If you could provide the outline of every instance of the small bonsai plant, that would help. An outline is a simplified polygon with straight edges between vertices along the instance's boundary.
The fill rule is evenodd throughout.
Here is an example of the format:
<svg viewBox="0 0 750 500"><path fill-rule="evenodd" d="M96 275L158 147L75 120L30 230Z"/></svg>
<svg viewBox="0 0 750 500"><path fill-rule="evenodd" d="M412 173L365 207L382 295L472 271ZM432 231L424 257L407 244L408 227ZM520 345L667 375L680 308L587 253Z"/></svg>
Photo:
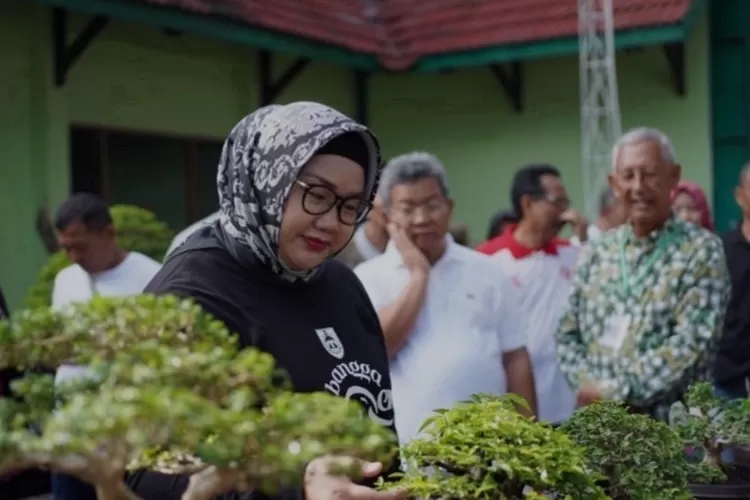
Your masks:
<svg viewBox="0 0 750 500"><path fill-rule="evenodd" d="M629 413L626 407L620 403L612 401L601 401L586 406L578 410L561 428L576 443L585 449L587 467L605 478L602 483L612 500L686 500L692 498L687 488L687 465L684 458L682 439L665 423L654 419L647 415Z"/></svg>
<svg viewBox="0 0 750 500"><path fill-rule="evenodd" d="M583 449L574 444L565 434L519 414L516 408L528 406L522 399L508 395L499 397L478 394L469 401L448 410L440 410L423 425L425 436L409 443L401 450L407 472L397 474L393 483L380 482L383 489L405 489L410 496L426 500L501 499L543 499L552 498L586 500L607 499L603 490L596 485L596 475L586 471Z"/></svg>
<svg viewBox="0 0 750 500"><path fill-rule="evenodd" d="M121 481L127 468L166 462L172 472L192 473L184 500L207 500L228 491L256 489L269 493L300 483L305 464L316 457L331 453L389 462L395 446L391 433L365 416L358 404L327 394L293 394L270 356L253 349L238 351L232 334L188 299L146 296L115 299L99 298L61 314L47 308L22 313L12 323L0 322L0 367L29 366L56 366L65 361L90 367L87 377L55 386L51 375L31 374L13 383L14 398L0 399L0 473L27 467L42 467L70 474L94 485L100 500L137 499ZM32 423L39 429L39 433L29 430Z"/></svg>
<svg viewBox="0 0 750 500"><path fill-rule="evenodd" d="M158 261L162 260L171 242L173 233L164 222L159 220L152 212L139 207L128 205L114 205L109 209L113 219L113 224L117 231L119 244L123 249L142 253ZM60 271L71 264L64 252L60 251L53 254L41 270L26 299L26 307L33 309L50 305L53 286L55 278Z"/></svg>
<svg viewBox="0 0 750 500"><path fill-rule="evenodd" d="M706 484L719 483L727 480L726 473L729 469L722 459L723 452L732 447L750 444L750 403L747 399L737 400L728 400L716 396L710 383L704 382L693 385L686 393L684 402L676 402L670 410L670 423L688 446L698 453L699 464L690 468L690 481L695 484Z"/></svg>

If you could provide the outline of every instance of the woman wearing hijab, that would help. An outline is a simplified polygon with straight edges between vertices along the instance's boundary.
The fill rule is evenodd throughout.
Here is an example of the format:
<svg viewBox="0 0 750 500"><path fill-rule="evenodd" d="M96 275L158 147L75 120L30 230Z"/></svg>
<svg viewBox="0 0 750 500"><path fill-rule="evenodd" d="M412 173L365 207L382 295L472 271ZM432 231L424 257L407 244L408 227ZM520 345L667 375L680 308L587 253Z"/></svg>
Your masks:
<svg viewBox="0 0 750 500"><path fill-rule="evenodd" d="M326 391L361 402L370 417L393 430L394 420L387 356L378 317L357 277L345 265L331 259L348 244L357 225L365 219L377 189L381 162L378 141L368 129L329 107L309 101L263 108L242 119L229 134L222 151L217 178L221 214L217 222L196 232L168 258L145 292L191 297L238 335L243 347L253 346L273 355L299 392ZM288 491L276 498L316 500L345 499L388 500L402 498L400 494L381 492L326 473L331 462L352 460L344 457L322 457L308 464L303 491ZM187 477L139 471L128 477L129 486L145 500L179 499L187 484ZM362 464L363 477L374 479L382 470L381 464ZM259 493L232 494L223 498L268 499Z"/></svg>
<svg viewBox="0 0 750 500"><path fill-rule="evenodd" d="M701 187L695 183L684 180L679 182L672 195L673 199L672 204L673 209L676 215L681 219L699 226L710 231L714 230L713 220L709 204L705 193Z"/></svg>

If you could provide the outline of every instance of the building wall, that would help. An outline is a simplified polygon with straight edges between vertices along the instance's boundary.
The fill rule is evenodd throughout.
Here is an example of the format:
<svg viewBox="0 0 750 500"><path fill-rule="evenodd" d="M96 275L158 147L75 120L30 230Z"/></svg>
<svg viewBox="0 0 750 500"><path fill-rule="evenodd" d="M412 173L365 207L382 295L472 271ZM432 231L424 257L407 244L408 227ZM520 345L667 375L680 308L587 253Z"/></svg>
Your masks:
<svg viewBox="0 0 750 500"><path fill-rule="evenodd" d="M237 120L257 106L256 51L187 36L168 36L151 28L112 22L72 69L64 90L52 88L48 11L14 1L0 5L0 59L8 62L0 67L0 222L3 234L14 236L0 239L0 282L14 307L19 305L45 256L33 226L37 206L44 201L53 209L69 192L67 128L72 123L222 138ZM370 120L388 156L422 148L438 154L446 164L457 205L455 219L469 224L473 239L480 240L491 212L508 205L508 184L516 167L531 161L549 161L561 167L574 200L581 205L577 58L530 62L525 69L525 110L518 116L511 111L501 88L486 68L436 75L375 75L371 85ZM619 55L618 67L624 128L645 124L661 128L673 138L687 176L711 188L706 23L701 21L690 41L688 51L689 90L686 98L677 97L672 88L665 59L657 48ZM287 89L278 101L318 100L352 115L354 108L350 70L314 63ZM133 189L151 179L132 178Z"/></svg>

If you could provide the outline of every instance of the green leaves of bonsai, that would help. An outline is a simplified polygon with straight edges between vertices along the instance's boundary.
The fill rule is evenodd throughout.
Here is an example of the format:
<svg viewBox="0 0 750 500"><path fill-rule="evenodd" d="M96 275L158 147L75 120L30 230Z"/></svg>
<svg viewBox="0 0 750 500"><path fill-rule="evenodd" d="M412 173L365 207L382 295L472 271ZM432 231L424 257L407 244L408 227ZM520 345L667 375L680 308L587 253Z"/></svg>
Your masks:
<svg viewBox="0 0 750 500"><path fill-rule="evenodd" d="M682 440L669 426L646 415L632 414L620 403L608 401L591 404L576 411L572 418L562 426L561 430L567 433L573 441L584 448L588 468L604 476L608 494L614 500L679 500L692 498L687 488L686 463Z"/></svg>
<svg viewBox="0 0 750 500"><path fill-rule="evenodd" d="M606 495L595 483L597 476L585 470L584 450L572 443L568 436L547 426L521 416L516 408L522 401L511 395L496 397L488 395L476 395L473 399L450 410L441 410L425 424L423 438L415 440L401 450L408 470L393 484L383 484L384 488L405 488L412 496L423 499L461 500L470 498L488 500L533 499L555 498L575 500L594 500L605 499Z"/></svg>
<svg viewBox="0 0 750 500"><path fill-rule="evenodd" d="M128 466L158 466L173 472L193 473L185 500L206 500L229 490L259 489L272 494L283 487L300 484L305 465L314 458L326 454L344 454L369 460L389 462L395 450L395 439L389 431L365 416L359 404L327 394L300 394L289 392L289 385L269 355L253 349L237 350L235 338L219 323L192 302L174 297L148 295L121 299L97 298L64 314L42 309L20 313L13 323L0 322L0 367L23 366L55 367L65 362L89 367L88 377L55 387L51 375L31 374L13 384L16 399L0 399L0 472L36 465L71 474L94 484L100 499L134 498L121 481ZM41 428L41 436L28 431L31 422ZM56 399L59 407L52 411Z"/></svg>

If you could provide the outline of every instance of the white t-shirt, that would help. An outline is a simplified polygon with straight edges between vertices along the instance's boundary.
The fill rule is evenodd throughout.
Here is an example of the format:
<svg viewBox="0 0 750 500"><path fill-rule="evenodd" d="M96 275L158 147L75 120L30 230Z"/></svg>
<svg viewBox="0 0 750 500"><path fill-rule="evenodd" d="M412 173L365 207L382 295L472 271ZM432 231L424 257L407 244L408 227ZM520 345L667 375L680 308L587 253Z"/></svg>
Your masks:
<svg viewBox="0 0 750 500"><path fill-rule="evenodd" d="M505 272L510 278L515 292L520 298L520 310L515 313L528 318L528 349L533 365L537 396L539 419L555 423L566 421L575 409L575 395L561 371L557 361L555 336L560 319L567 307L571 286L571 278L574 270L579 249L572 245L552 244L544 249L536 250L528 249L515 240L509 230L498 243L498 251L491 257Z"/></svg>
<svg viewBox="0 0 750 500"><path fill-rule="evenodd" d="M518 315L518 303L510 281L489 257L456 244L450 239L443 257L433 266L428 282L424 304L417 317L414 328L400 351L390 364L396 425L401 443L405 443L418 436L420 426L436 409L449 408L477 393L503 394L507 390L502 354L525 346L526 336L522 315ZM383 254L361 264L355 270L376 309L389 305L399 297L411 276L392 242Z"/></svg>
<svg viewBox="0 0 750 500"><path fill-rule="evenodd" d="M140 294L159 270L161 266L158 262L138 252L129 252L125 259L116 267L95 275L89 275L81 266L74 264L63 269L56 275L52 296L52 308L59 311L65 310L74 303L85 303L92 299L95 294L106 297L122 297ZM85 369L70 365L63 365L58 370L56 376L56 382L80 376L85 373Z"/></svg>

